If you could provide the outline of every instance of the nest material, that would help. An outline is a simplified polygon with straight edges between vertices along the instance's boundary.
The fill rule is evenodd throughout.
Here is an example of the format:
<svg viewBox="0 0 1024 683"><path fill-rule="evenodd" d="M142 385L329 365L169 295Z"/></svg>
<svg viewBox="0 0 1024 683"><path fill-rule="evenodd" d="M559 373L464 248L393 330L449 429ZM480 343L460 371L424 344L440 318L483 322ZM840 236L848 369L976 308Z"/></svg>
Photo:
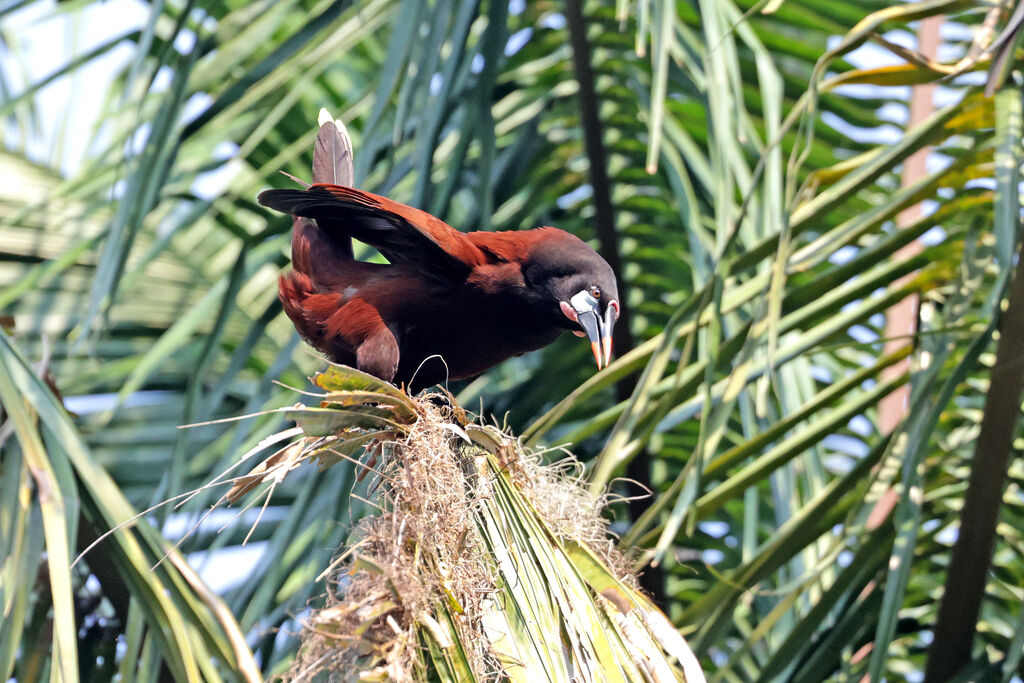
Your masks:
<svg viewBox="0 0 1024 683"><path fill-rule="evenodd" d="M375 448L382 454L377 501L383 513L363 519L355 531L351 559L334 576L337 592L329 596L326 608L310 616L301 654L292 669L294 680L304 680L314 671L330 680L367 680L367 672L393 681L412 681L422 664L420 635L424 629L446 649L454 639L434 616L440 603L447 603L460 642L481 644L466 653L474 670L483 671L488 667L488 652L480 625L481 603L494 589L493 567L487 562L474 516L481 489L473 449L454 446L452 433L436 407L424 402L422 415L403 440L378 443Z"/></svg>
<svg viewBox="0 0 1024 683"><path fill-rule="evenodd" d="M297 406L289 413L305 434L297 443L282 449L236 485L236 497L264 482L280 478L300 463L316 458L323 467L352 456L369 441L361 464L374 477L369 486L380 512L364 518L354 530L351 542L326 573L332 589L324 607L307 616L299 654L285 681L531 680L541 673L550 680L702 681L700 670L685 642L660 612L638 591L627 561L609 537L602 507L586 490L571 457L553 465L542 465L539 455L526 453L516 439L494 428L468 424L461 409L450 398L443 408L430 400L414 399L358 371L334 366L314 380L327 391L319 408Z"/></svg>

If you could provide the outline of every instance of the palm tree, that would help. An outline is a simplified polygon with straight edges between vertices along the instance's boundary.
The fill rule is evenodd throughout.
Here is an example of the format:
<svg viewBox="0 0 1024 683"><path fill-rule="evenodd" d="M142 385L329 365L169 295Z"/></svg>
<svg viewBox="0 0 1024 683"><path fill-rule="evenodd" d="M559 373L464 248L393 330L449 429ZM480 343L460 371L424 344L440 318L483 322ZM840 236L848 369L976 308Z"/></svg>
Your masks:
<svg viewBox="0 0 1024 683"><path fill-rule="evenodd" d="M1018 7L935 0L908 4L806 0L579 3L367 0L359 3L151 4L138 28L69 56L66 67L33 82L18 84L22 34L2 27L4 118L0 205L0 306L14 321L0 336L0 398L6 412L0 484L0 663L6 676L153 679L163 670L178 678L275 675L287 669L296 650L297 617L325 588L314 580L367 507L349 496L353 465L299 469L279 485L248 542L258 556L216 596L203 581L206 563L239 553L259 510L247 509L233 526L215 513L172 549L222 492L208 489L176 508L160 507L122 528L67 567L98 535L162 500L197 489L284 425L280 413L183 430L179 426L290 406L322 361L303 350L275 297L275 275L287 265L288 222L254 205L258 190L306 175L319 107L339 112L356 143L356 184L423 208L460 227L486 228L554 224L594 241L618 268L630 318L611 369L592 375L583 349L569 338L453 389L460 403L503 417L529 447L570 444L587 466L591 489L633 498L645 484L655 496L611 509L623 546L641 548L650 588L715 680L903 679L923 675L933 637L940 650L938 587L944 585L972 470L992 461L1011 481L981 500L996 530L992 565L957 569L981 578L975 636L968 644L966 676L1022 676L1021 471L983 453L1009 454L985 421L1013 437L1020 390L988 383L1015 351L995 344L999 325L1012 325L1010 286L1018 246L1021 115ZM68 80L127 45L132 53L105 96L97 128L44 109L45 83ZM923 302L914 347L883 353L884 311L911 293ZM923 17L943 14L949 27L939 62L896 44ZM919 124L902 127L907 86L932 82L941 86L942 106ZM879 430L878 400L909 384L911 410L891 435ZM924 178L901 187L901 164L925 147L936 161ZM52 9L71 28L112 8L96 2ZM84 159L67 172L60 141L89 135ZM927 214L897 231L898 212L924 200ZM866 65L865 50L887 53L891 66ZM910 259L895 255L921 237L925 248ZM35 131L55 119L66 133L45 137ZM882 375L911 353L910 370Z"/></svg>

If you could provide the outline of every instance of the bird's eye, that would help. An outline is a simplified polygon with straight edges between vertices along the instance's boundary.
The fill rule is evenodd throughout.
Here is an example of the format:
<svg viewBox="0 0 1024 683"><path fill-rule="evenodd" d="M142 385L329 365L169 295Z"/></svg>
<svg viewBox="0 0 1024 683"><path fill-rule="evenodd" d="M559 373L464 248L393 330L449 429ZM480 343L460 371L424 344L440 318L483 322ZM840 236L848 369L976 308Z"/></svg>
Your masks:
<svg viewBox="0 0 1024 683"><path fill-rule="evenodd" d="M599 287L594 286L590 288L590 292L591 296L598 300L601 296L601 291Z"/></svg>

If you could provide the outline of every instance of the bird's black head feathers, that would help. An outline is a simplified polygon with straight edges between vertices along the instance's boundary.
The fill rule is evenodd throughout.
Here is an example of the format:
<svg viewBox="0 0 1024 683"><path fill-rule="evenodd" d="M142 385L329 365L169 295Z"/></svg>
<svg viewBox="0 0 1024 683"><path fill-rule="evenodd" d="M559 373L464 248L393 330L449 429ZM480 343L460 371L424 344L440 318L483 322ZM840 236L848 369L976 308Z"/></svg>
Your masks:
<svg viewBox="0 0 1024 683"><path fill-rule="evenodd" d="M523 271L528 286L535 291L541 292L553 302L568 301L578 292L586 291L596 295L602 315L611 301L618 301L617 282L612 268L597 252L579 238L560 230L551 230L553 236L537 243L524 264Z"/></svg>

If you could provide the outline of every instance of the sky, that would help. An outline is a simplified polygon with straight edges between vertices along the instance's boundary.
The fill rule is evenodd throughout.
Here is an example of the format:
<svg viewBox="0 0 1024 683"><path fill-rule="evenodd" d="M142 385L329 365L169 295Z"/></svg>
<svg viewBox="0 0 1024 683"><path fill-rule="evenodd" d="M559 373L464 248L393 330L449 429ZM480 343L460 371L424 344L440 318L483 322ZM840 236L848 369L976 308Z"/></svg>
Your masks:
<svg viewBox="0 0 1024 683"><path fill-rule="evenodd" d="M148 15L148 7L135 0L109 0L103 3L93 3L74 10L59 9L55 1L29 3L4 18L2 31L7 49L0 50L0 69L13 92L20 92L27 83L35 83L56 72L76 55L83 54L143 25ZM93 130L103 106L101 94L106 92L116 73L129 63L133 53L132 47L124 42L76 72L74 78L59 78L39 92L37 99L41 129L29 142L28 150L33 159L54 161L64 120L73 117L74 123L70 130ZM90 135L68 135L59 160L61 169L68 175L77 170L86 154ZM69 102L75 104L72 112L68 107Z"/></svg>

